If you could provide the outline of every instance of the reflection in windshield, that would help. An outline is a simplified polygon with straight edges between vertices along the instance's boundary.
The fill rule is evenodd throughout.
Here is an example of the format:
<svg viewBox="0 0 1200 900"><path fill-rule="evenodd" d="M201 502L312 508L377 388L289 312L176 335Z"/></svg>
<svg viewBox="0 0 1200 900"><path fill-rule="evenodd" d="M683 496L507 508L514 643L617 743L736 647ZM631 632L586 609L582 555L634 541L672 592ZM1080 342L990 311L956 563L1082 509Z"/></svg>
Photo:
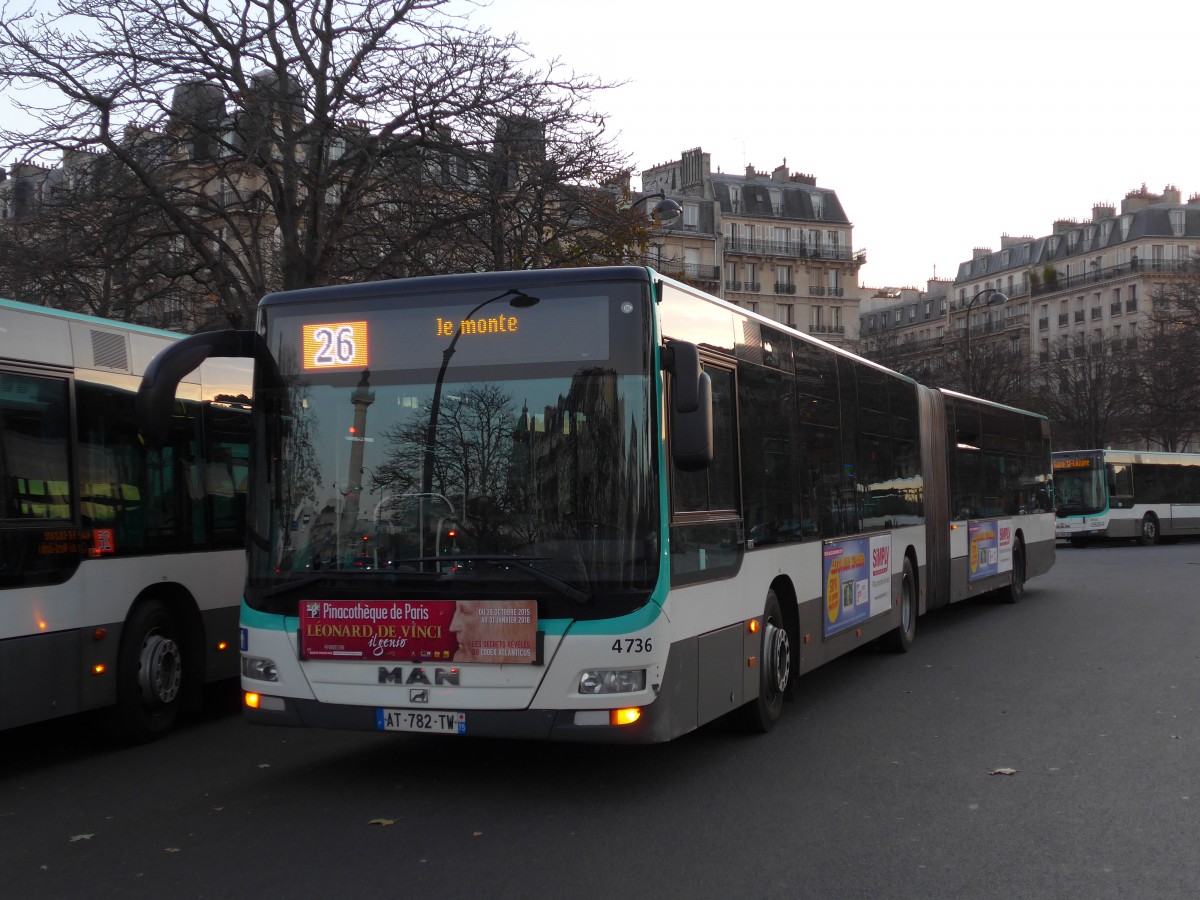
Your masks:
<svg viewBox="0 0 1200 900"><path fill-rule="evenodd" d="M1092 514L1102 511L1107 503L1104 481L1104 472L1102 468L1094 469L1056 470L1054 478L1055 497L1057 502L1057 510L1060 517L1068 515Z"/></svg>
<svg viewBox="0 0 1200 900"><path fill-rule="evenodd" d="M539 569L589 590L645 587L654 582L658 550L647 431L649 420L646 379L600 366L583 366L571 377L524 378L482 382L446 382L442 389L435 430L428 427L435 385L404 381L414 373L362 371L335 384L293 381L284 405L289 410L278 463L275 540L270 567L255 567L282 579L328 572L420 572L470 569L469 555L515 554ZM431 456L426 453L428 435L436 437ZM440 566L427 560L453 556Z"/></svg>

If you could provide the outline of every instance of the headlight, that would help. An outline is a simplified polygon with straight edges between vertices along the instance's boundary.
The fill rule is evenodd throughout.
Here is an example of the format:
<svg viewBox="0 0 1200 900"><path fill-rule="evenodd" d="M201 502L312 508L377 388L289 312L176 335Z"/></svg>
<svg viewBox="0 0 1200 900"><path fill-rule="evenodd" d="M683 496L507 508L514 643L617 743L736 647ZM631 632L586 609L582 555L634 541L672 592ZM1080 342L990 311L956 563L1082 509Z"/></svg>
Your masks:
<svg viewBox="0 0 1200 900"><path fill-rule="evenodd" d="M279 679L276 665L273 660L268 659L242 656L241 661L241 670L244 677L255 680L271 682L277 682Z"/></svg>
<svg viewBox="0 0 1200 900"><path fill-rule="evenodd" d="M634 692L644 690L646 682L646 672L643 668L632 670L590 670L582 673L579 682L579 692L583 694L602 694Z"/></svg>

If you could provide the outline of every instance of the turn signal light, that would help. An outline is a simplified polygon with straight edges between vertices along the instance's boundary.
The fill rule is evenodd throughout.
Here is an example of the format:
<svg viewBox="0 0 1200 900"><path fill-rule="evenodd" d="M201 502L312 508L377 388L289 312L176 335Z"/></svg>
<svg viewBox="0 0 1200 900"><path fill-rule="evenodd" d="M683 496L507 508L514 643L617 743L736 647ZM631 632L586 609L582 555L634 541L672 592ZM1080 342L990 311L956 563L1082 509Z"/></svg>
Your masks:
<svg viewBox="0 0 1200 900"><path fill-rule="evenodd" d="M91 670L92 674L96 676L103 675L107 670L106 664L100 663L92 666Z"/></svg>
<svg viewBox="0 0 1200 900"><path fill-rule="evenodd" d="M628 725L637 722L640 718L642 712L640 708L634 707L633 708L615 709L610 711L610 724L614 726Z"/></svg>
<svg viewBox="0 0 1200 900"><path fill-rule="evenodd" d="M244 701L246 706L252 709L256 709L260 708L261 698L260 694L253 692L246 692L244 695Z"/></svg>
<svg viewBox="0 0 1200 900"><path fill-rule="evenodd" d="M760 622L756 619L751 619L748 623L748 631L753 634L759 633L760 628Z"/></svg>

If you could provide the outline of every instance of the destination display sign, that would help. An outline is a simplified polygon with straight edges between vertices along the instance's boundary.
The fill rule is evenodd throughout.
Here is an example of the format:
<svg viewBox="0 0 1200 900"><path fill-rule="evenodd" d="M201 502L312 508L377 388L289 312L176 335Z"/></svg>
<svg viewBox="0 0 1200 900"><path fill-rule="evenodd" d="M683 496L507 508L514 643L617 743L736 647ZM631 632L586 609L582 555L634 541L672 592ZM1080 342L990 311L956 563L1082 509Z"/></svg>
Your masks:
<svg viewBox="0 0 1200 900"><path fill-rule="evenodd" d="M366 321L303 324L302 329L303 365L304 370L316 370L350 368L366 368L369 363L368 325Z"/></svg>
<svg viewBox="0 0 1200 900"><path fill-rule="evenodd" d="M318 659L515 664L532 664L536 661L537 617L536 601L434 601L302 600L299 606L301 654L305 659Z"/></svg>
<svg viewBox="0 0 1200 900"><path fill-rule="evenodd" d="M1089 458L1079 458L1077 459L1057 459L1052 462L1053 470L1064 470L1086 468L1091 468L1094 462Z"/></svg>

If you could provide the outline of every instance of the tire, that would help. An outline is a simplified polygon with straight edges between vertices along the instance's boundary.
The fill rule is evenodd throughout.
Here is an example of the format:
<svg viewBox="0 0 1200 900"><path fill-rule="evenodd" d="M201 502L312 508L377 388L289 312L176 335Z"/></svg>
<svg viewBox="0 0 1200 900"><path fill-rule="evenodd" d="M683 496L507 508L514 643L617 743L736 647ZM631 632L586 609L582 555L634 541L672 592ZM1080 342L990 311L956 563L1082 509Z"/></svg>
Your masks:
<svg viewBox="0 0 1200 900"><path fill-rule="evenodd" d="M791 684L792 670L792 640L785 624L777 597L773 590L768 592L764 608L759 670L759 696L736 710L737 722L741 730L752 733L766 733L772 729L781 716L785 697Z"/></svg>
<svg viewBox="0 0 1200 900"><path fill-rule="evenodd" d="M1013 551L1013 566L1010 584L1001 591L1003 600L1008 603L1017 603L1024 596L1026 576L1025 557L1024 547L1022 542L1019 538L1015 544Z"/></svg>
<svg viewBox="0 0 1200 900"><path fill-rule="evenodd" d="M910 560L906 555L904 560L901 589L901 624L880 638L879 647L887 652L902 653L908 652L914 643L918 613L918 607L915 574Z"/></svg>
<svg viewBox="0 0 1200 900"><path fill-rule="evenodd" d="M1139 543L1143 546L1152 546L1158 543L1161 537L1159 523L1156 517L1153 513L1149 513L1142 519L1140 533L1138 539Z"/></svg>
<svg viewBox="0 0 1200 900"><path fill-rule="evenodd" d="M150 601L137 606L125 624L118 653L117 670L117 701L114 723L118 736L131 742L142 743L161 737L172 729L178 717L183 698L185 665L182 632L177 620L168 607L160 601Z"/></svg>

